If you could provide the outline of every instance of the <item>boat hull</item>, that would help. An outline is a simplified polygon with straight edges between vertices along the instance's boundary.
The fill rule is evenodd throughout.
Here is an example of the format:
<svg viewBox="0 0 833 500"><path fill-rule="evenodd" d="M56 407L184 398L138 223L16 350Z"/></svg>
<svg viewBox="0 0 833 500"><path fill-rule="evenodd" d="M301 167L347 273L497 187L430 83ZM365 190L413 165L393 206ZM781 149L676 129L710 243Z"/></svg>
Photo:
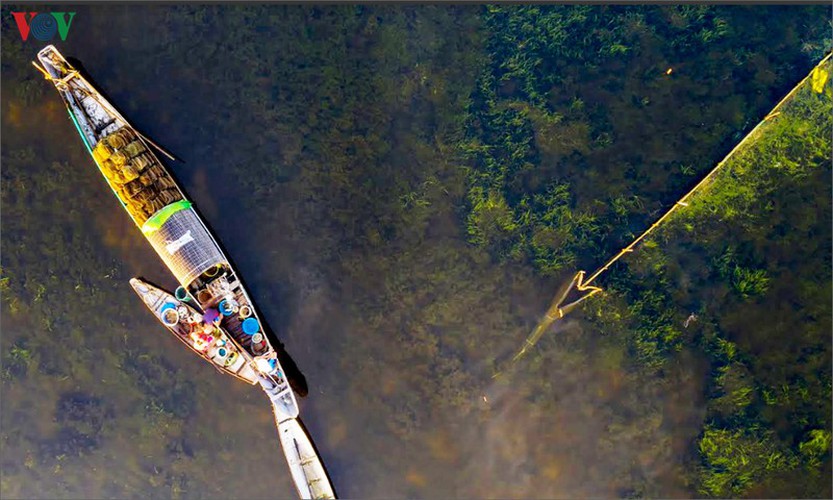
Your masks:
<svg viewBox="0 0 833 500"><path fill-rule="evenodd" d="M298 420L292 419L277 423L281 442L291 473L294 482L299 495L303 499L335 499L335 493L321 461L310 439Z"/></svg>
<svg viewBox="0 0 833 500"><path fill-rule="evenodd" d="M257 310L239 278L202 219L144 137L51 45L41 50L37 57L43 67L42 71L53 83L64 101L70 116L93 159L116 197L194 302L205 312L215 310L225 304L236 311L220 316L221 328L254 360L253 367L284 394L281 399L286 415L298 416L297 402L293 391L284 392L289 385L286 375L268 338Z"/></svg>
<svg viewBox="0 0 833 500"><path fill-rule="evenodd" d="M258 384L259 378L257 371L251 366L252 360L234 342L225 332L218 328L207 334L196 329L197 322L193 318L203 318L201 314L192 307L177 299L174 295L138 278L131 278L130 283L134 290L157 319L165 328L192 351L219 371L254 385ZM176 316L169 321L165 316L170 309L176 311ZM212 337L208 343L200 338L200 334Z"/></svg>
<svg viewBox="0 0 833 500"><path fill-rule="evenodd" d="M215 239L191 203L152 149L153 143L140 134L51 44L39 52L40 69L55 86L61 96L85 146L116 197L160 257L182 285L173 295L138 278L131 279L130 284L156 318L177 338L218 370L252 384L259 384L271 401L280 439L297 489L302 498L335 498L333 488L309 438L297 420L299 409L294 392L271 344L266 337L262 322L245 288ZM229 353L237 353L236 359L228 360Z"/></svg>

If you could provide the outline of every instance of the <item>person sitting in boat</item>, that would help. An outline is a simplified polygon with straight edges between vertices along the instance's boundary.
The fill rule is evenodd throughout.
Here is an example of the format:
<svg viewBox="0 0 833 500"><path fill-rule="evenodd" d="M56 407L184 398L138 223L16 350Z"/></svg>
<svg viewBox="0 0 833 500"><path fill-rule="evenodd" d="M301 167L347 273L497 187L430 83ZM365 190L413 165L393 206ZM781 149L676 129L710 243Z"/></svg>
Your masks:
<svg viewBox="0 0 833 500"><path fill-rule="evenodd" d="M213 308L207 308L203 315L203 319L207 324L218 325L222 319L220 313L217 309Z"/></svg>

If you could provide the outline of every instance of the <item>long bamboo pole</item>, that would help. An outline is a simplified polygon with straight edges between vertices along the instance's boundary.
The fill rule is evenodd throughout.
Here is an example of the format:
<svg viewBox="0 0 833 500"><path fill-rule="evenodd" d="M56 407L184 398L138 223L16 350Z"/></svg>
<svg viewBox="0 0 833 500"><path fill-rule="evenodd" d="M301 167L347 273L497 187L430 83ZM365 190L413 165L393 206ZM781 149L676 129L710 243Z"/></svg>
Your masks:
<svg viewBox="0 0 833 500"><path fill-rule="evenodd" d="M775 106L718 164L647 229L584 280L584 271L578 272L572 279L564 293L557 293L547 312L523 343L522 347L512 359L513 364L520 360L540 339L550 326L556 321L563 318L567 313L573 310L582 302L603 289L591 284L611 267L611 266L626 255L633 252L637 245L667 220L674 212L682 207L687 207L689 199L712 179L722 169L741 147L754 137L764 124L779 115L781 107L797 93L799 89L803 87L816 71L831 59L833 51L824 57L805 78L800 81L795 87L778 102ZM562 306L572 288L586 293L575 301ZM492 378L498 377L503 372L497 372Z"/></svg>

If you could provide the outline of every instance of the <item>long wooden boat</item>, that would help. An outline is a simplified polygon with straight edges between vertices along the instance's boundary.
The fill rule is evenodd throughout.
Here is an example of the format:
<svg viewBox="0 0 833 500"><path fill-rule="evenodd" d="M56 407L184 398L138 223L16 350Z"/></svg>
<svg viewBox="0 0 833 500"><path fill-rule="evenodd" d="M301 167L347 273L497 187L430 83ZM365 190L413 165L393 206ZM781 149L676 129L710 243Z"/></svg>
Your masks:
<svg viewBox="0 0 833 500"><path fill-rule="evenodd" d="M139 133L118 112L51 44L39 52L37 68L55 85L84 144L119 201L181 285L173 295L138 278L131 279L131 286L165 327L191 350L223 372L252 384L259 384L271 401L282 446L295 486L301 498L335 498L334 491L314 446L298 420L299 411L295 396L274 349L267 339L254 305L229 261L191 203L150 146L161 149ZM203 328L202 334L193 330Z"/></svg>
<svg viewBox="0 0 833 500"><path fill-rule="evenodd" d="M322 463L312 443L304 429L295 418L277 423L280 438L298 494L303 499L335 499L335 494L333 488Z"/></svg>
<svg viewBox="0 0 833 500"><path fill-rule="evenodd" d="M209 313L222 309L220 326L252 359L251 367L268 381L272 392L267 392L282 420L296 418L299 413L297 402L273 347L266 336L258 312L234 269L192 204L152 149L152 143L140 133L50 44L37 54L41 66L35 65L55 86L61 96L85 146L121 204L181 285L176 294L177 299L191 301L204 312Z"/></svg>
<svg viewBox="0 0 833 500"><path fill-rule="evenodd" d="M130 283L136 293L163 326L192 351L222 373L227 374L253 385L259 384L258 374L251 365L251 358L220 327L205 321L204 316L187 303L179 300L172 294L138 278L131 278Z"/></svg>

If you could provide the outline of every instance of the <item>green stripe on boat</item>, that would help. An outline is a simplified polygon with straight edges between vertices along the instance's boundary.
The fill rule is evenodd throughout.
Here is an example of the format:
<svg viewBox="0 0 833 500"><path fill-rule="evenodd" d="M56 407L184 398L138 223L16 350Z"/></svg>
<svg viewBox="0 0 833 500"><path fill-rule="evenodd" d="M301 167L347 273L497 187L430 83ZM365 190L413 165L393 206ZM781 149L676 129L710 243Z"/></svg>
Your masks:
<svg viewBox="0 0 833 500"><path fill-rule="evenodd" d="M79 134L80 135L85 146L90 155L92 156L92 151L85 135L82 131L75 115L69 107L67 107L67 110L71 119L73 122Z"/></svg>
<svg viewBox="0 0 833 500"><path fill-rule="evenodd" d="M164 207L158 211L144 223L141 229L144 234L152 233L157 230L174 214L179 211L190 208L192 204L187 200L180 200Z"/></svg>

